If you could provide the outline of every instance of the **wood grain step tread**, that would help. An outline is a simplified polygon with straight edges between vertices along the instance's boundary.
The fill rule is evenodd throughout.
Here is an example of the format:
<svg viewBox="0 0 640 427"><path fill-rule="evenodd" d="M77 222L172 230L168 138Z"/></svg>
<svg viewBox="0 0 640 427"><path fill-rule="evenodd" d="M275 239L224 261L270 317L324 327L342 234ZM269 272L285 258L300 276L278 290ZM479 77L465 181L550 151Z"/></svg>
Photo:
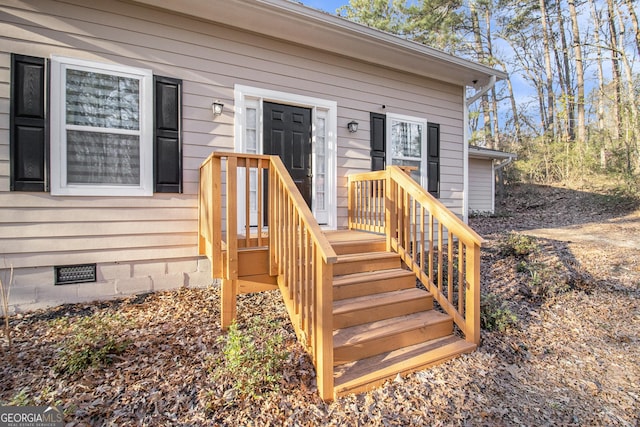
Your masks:
<svg viewBox="0 0 640 427"><path fill-rule="evenodd" d="M334 349L349 346L360 346L369 341L384 339L386 337L392 337L407 331L423 328L427 328L434 325L452 321L451 317L445 314L432 310L425 311L391 318L335 330L333 334Z"/></svg>
<svg viewBox="0 0 640 427"><path fill-rule="evenodd" d="M335 301L333 304L333 315L339 315L348 312L370 309L377 307L381 308L387 306L397 303L420 299L428 300L433 297L429 292L416 288L393 291L358 297Z"/></svg>
<svg viewBox="0 0 640 427"><path fill-rule="evenodd" d="M395 258L399 258L400 257L397 253L384 251L379 251L377 252L369 252L363 253L347 254L339 255L338 258L337 263L355 262L363 260L373 260Z"/></svg>
<svg viewBox="0 0 640 427"><path fill-rule="evenodd" d="M406 276L415 277L415 275L412 271L401 268L393 268L395 269L382 270L336 276L333 279L333 283L334 287L350 284L369 282L376 280L382 280L393 279Z"/></svg>
<svg viewBox="0 0 640 427"><path fill-rule="evenodd" d="M475 350L476 345L465 341L453 334L448 336L409 346L339 366L334 367L335 395L337 397L351 393L363 392L374 388L395 377L398 373L402 375L421 370L447 361L464 353L469 353Z"/></svg>

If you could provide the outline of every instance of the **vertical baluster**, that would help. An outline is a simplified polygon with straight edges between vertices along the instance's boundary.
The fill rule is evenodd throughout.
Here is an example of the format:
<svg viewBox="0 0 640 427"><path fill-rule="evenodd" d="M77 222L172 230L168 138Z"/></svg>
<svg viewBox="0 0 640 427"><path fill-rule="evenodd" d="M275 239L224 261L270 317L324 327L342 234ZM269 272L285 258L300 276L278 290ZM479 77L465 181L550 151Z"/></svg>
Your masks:
<svg viewBox="0 0 640 427"><path fill-rule="evenodd" d="M420 266L422 272L425 268L425 259L424 261L425 255L425 214L424 207L421 203L419 208L420 216ZM431 287L427 286L428 290Z"/></svg>
<svg viewBox="0 0 640 427"><path fill-rule="evenodd" d="M257 201L257 222L258 246L262 247L264 245L262 232L263 228L263 220L264 216L263 211L264 210L263 203L264 194L263 185L263 180L264 168L263 159L260 159L258 163L257 178L257 189L256 193Z"/></svg>
<svg viewBox="0 0 640 427"><path fill-rule="evenodd" d="M464 276L464 264L465 260L463 243L461 239L458 239L458 295L458 312L464 316L464 295L465 291Z"/></svg>
<svg viewBox="0 0 640 427"><path fill-rule="evenodd" d="M438 263L437 267L438 273L438 287L441 293L442 292L443 286L443 226L442 222L438 219ZM450 290L451 284L447 284Z"/></svg>
<svg viewBox="0 0 640 427"><path fill-rule="evenodd" d="M250 159L244 159L245 175L245 192L244 196L245 202L245 248L248 248L252 246L250 242L251 236L250 223L250 205L251 193L250 189L251 173L251 163Z"/></svg>
<svg viewBox="0 0 640 427"><path fill-rule="evenodd" d="M418 225L417 216L417 212L416 208L417 206L415 198L412 198L411 209L412 234L412 258L414 263L417 263L418 259L417 234L417 229Z"/></svg>
<svg viewBox="0 0 640 427"><path fill-rule="evenodd" d="M428 262L429 266L429 270L428 275L430 283L435 286L435 283L433 275L434 273L434 265L433 267L434 260L433 247L434 247L433 243L434 235L434 219L433 214L429 211L429 260Z"/></svg>
<svg viewBox="0 0 640 427"><path fill-rule="evenodd" d="M454 262L455 264L454 253L454 248L453 235L449 229L448 232L448 249L447 262L448 266L447 279L447 283L450 284L449 287L452 290L455 279L453 272ZM451 296L448 297L451 299Z"/></svg>

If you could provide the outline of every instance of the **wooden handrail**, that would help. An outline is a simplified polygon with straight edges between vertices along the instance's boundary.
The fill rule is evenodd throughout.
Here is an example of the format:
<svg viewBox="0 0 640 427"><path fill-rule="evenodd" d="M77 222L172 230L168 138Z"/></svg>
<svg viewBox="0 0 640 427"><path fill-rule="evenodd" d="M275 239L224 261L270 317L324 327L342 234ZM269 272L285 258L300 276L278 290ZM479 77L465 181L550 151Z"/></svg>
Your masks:
<svg viewBox="0 0 640 427"><path fill-rule="evenodd" d="M459 218L425 190L398 166L390 166L384 171L380 171L354 174L349 176L349 227L353 229L383 232L387 238L387 250L397 251L404 261L464 333L466 340L478 344L480 340L480 248L484 240ZM371 197L372 189L383 185L384 197Z"/></svg>
<svg viewBox="0 0 640 427"><path fill-rule="evenodd" d="M280 158L275 156L214 152L202 164L200 170L199 205L199 253L212 259L212 273L214 277L222 279L222 326L227 327L235 317L238 271L238 252L240 243L245 248L268 245L270 274L277 277L277 282L290 317L298 336L311 355L315 365L319 395L326 400L333 399L333 265L337 260L337 256ZM249 224L251 196L250 189L252 183L250 173L254 173L257 214L256 238L252 238ZM238 194L238 170L245 168L245 194ZM238 214L244 214L247 221L244 237L239 235L237 222ZM268 207L263 206L264 189L268 189ZM244 197L244 212L238 207L238 197ZM268 170L268 184L263 182L263 170ZM262 238L265 225L268 229L268 237ZM264 208L267 212L267 221L263 223ZM224 159L227 171L222 172ZM223 186L223 172L227 177ZM223 208L226 218L223 223Z"/></svg>
<svg viewBox="0 0 640 427"><path fill-rule="evenodd" d="M291 319L301 342L306 344L316 367L317 383L320 397L326 400L333 398L333 269L333 265L337 260L337 256L284 165L279 157L272 155L269 173L269 254L271 274L278 276L278 284L281 291Z"/></svg>

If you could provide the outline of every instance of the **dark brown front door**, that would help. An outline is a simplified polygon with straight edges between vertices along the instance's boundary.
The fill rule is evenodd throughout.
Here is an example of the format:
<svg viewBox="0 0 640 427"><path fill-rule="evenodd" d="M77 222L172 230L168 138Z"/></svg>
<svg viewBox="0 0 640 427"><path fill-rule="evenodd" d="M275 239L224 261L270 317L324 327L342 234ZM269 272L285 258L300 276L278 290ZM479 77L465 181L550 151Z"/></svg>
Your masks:
<svg viewBox="0 0 640 427"><path fill-rule="evenodd" d="M306 202L311 208L312 192L312 172L311 115L311 109L286 105L264 102L263 106L264 116L264 132L263 153L277 155L281 158Z"/></svg>

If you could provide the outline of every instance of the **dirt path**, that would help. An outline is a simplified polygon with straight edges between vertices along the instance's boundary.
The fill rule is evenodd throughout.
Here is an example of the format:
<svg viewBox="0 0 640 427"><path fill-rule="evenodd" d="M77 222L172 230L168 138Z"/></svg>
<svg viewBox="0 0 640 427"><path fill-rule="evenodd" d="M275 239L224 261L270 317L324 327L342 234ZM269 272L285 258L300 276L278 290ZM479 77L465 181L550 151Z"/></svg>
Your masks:
<svg viewBox="0 0 640 427"><path fill-rule="evenodd" d="M569 243L574 242L587 242L600 245L610 245L623 248L640 249L640 211L619 218L611 219L604 222L595 222L569 226L565 227L545 228L534 229L523 231L525 234L541 238L552 239Z"/></svg>

